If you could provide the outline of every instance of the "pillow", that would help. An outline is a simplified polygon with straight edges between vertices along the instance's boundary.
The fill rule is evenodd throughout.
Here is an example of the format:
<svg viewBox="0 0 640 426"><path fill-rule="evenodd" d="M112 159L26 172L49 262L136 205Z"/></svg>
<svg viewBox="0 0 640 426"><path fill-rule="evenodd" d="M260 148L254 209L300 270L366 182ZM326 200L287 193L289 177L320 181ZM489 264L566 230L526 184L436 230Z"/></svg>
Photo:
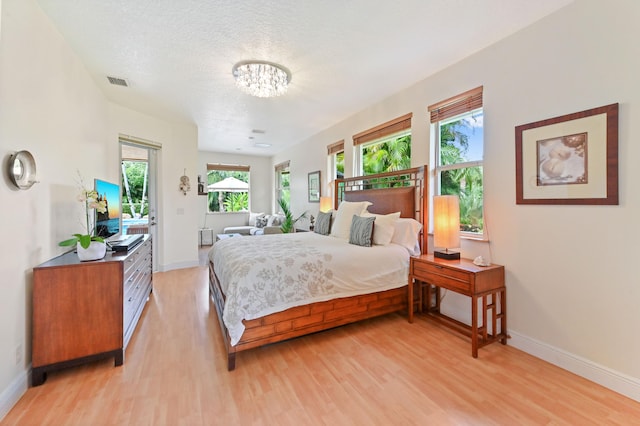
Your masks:
<svg viewBox="0 0 640 426"><path fill-rule="evenodd" d="M249 214L248 225L251 226L256 226L256 218L264 215L264 212L257 213L253 212L250 212Z"/></svg>
<svg viewBox="0 0 640 426"><path fill-rule="evenodd" d="M365 247L371 247L373 239L375 217L363 217L354 215L352 218L349 237L349 243Z"/></svg>
<svg viewBox="0 0 640 426"><path fill-rule="evenodd" d="M400 212L397 212L385 215L375 214L365 211L361 216L368 217L375 217L373 243L377 245L388 245L391 241L395 227L395 222L400 218Z"/></svg>
<svg viewBox="0 0 640 426"><path fill-rule="evenodd" d="M421 254L419 242L419 233L422 228L422 224L415 219L407 218L398 218L394 225L394 232L391 239L391 243L399 244L407 249L411 255L417 255Z"/></svg>
<svg viewBox="0 0 640 426"><path fill-rule="evenodd" d="M263 228L268 225L267 224L269 220L269 216L261 215L263 216L258 216L255 221L255 227L259 228Z"/></svg>
<svg viewBox="0 0 640 426"><path fill-rule="evenodd" d="M334 237L345 239L349 239L352 220L354 215L359 216L362 214L371 203L367 201L355 202L342 201L339 206L332 225L330 235Z"/></svg>
<svg viewBox="0 0 640 426"><path fill-rule="evenodd" d="M315 222L314 232L323 235L328 235L330 231L332 214L331 212L319 212Z"/></svg>
<svg viewBox="0 0 640 426"><path fill-rule="evenodd" d="M272 215L268 216L268 219L267 226L278 226L282 225L283 219L283 217L279 215L275 214L277 215Z"/></svg>

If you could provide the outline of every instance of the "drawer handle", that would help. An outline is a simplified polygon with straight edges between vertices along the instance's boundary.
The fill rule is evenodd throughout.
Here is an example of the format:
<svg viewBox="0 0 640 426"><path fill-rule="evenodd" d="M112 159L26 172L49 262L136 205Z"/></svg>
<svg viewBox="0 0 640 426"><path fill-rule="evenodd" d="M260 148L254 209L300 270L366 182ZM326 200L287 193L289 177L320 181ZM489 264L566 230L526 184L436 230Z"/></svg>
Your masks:
<svg viewBox="0 0 640 426"><path fill-rule="evenodd" d="M131 302L132 301L132 297L129 297L128 302Z"/></svg>

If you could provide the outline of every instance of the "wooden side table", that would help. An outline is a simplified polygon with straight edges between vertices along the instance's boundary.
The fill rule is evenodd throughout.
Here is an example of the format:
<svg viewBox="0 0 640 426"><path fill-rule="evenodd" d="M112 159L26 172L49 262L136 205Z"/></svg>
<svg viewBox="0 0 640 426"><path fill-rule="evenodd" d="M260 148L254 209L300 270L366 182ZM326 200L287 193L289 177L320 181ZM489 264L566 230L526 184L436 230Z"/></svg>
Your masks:
<svg viewBox="0 0 640 426"><path fill-rule="evenodd" d="M419 285L417 309L421 312L443 324L470 337L472 345L472 357L477 358L479 348L496 341L506 344L508 335L507 329L506 294L504 266L492 264L486 267L478 266L468 259L452 260L435 259L432 254L411 258L408 285L408 319L412 324L416 305L414 297L414 285ZM471 326L440 313L440 289L445 289L471 297ZM481 320L479 323L478 312L479 300L481 304Z"/></svg>

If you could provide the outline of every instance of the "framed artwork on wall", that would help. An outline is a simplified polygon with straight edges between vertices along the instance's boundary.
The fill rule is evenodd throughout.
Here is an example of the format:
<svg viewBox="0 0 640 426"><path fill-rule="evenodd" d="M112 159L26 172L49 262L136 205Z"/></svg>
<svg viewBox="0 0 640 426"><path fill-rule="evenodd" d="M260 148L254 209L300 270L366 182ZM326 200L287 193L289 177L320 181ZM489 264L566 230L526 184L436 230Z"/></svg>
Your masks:
<svg viewBox="0 0 640 426"><path fill-rule="evenodd" d="M618 205L618 103L518 126L515 128L516 138L516 204L573 204Z"/></svg>
<svg viewBox="0 0 640 426"><path fill-rule="evenodd" d="M320 181L320 171L316 171L308 174L308 202L319 202L321 194Z"/></svg>

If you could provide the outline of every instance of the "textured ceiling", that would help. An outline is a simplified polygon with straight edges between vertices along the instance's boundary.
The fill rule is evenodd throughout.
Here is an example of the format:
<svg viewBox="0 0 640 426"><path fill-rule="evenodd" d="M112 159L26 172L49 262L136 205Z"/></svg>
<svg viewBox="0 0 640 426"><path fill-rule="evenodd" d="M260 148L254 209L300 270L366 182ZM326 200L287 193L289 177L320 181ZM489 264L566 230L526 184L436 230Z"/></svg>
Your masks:
<svg viewBox="0 0 640 426"><path fill-rule="evenodd" d="M85 64L100 88L110 100L130 108L165 118L193 122L199 128L199 149L257 155L272 155L321 131L372 104L515 32L567 4L573 0L155 0L36 0ZM234 64L247 59L266 60L284 65L293 73L289 92L281 97L265 99L251 97L236 89L231 71ZM111 86L105 76L125 77L130 87ZM270 143L272 148L257 148L254 143Z"/></svg>

